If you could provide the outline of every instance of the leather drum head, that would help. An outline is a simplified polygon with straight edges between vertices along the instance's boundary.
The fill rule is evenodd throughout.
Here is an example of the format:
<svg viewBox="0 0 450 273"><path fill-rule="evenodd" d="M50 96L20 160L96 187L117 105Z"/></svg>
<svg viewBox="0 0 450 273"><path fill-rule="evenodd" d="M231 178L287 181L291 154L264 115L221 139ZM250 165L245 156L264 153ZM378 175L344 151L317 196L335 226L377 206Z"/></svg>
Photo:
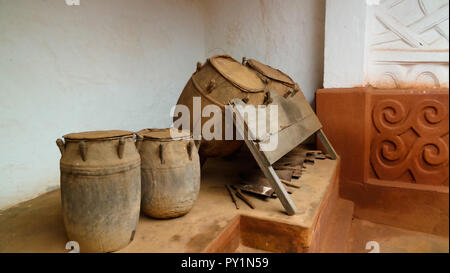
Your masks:
<svg viewBox="0 0 450 273"><path fill-rule="evenodd" d="M295 85L295 82L287 75L279 70L267 65L261 63L255 60L251 59L252 60L248 60L247 64L260 73L269 78L289 85Z"/></svg>
<svg viewBox="0 0 450 273"><path fill-rule="evenodd" d="M261 79L259 78L257 74L247 67L238 62L231 57L227 55L219 55L210 58L210 62L217 71L224 77L234 85L243 90L249 92L260 92L264 90L265 86Z"/></svg>
<svg viewBox="0 0 450 273"><path fill-rule="evenodd" d="M144 129L136 133L137 135L145 139L162 140L160 141L167 140L172 140L189 139L191 138L191 134L189 131L185 130L178 130L174 128L168 128L164 129Z"/></svg>
<svg viewBox="0 0 450 273"><path fill-rule="evenodd" d="M86 140L96 140L109 139L121 137L131 137L133 136L133 132L129 131L119 130L107 130L103 131L92 131L68 134L63 136L64 140L73 140L77 141Z"/></svg>

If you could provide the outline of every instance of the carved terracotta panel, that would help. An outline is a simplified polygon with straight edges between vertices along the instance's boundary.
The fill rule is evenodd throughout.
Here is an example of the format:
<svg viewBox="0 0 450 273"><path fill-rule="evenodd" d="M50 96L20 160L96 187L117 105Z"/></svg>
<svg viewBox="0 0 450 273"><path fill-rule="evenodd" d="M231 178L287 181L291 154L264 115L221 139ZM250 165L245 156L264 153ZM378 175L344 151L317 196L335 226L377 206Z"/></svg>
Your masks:
<svg viewBox="0 0 450 273"><path fill-rule="evenodd" d="M316 110L325 133L341 158L340 187L340 196L355 202L355 216L372 222L435 234L448 237L449 209L448 179L449 133L449 92L448 88L432 89L376 89L367 87L363 88L321 89L316 94Z"/></svg>
<svg viewBox="0 0 450 273"><path fill-rule="evenodd" d="M373 174L377 179L385 180L406 181L420 184L439 185L448 184L449 170L449 112L448 97L424 94L417 90L406 93L397 94L393 93L375 93L372 98L372 131L370 157L370 162L373 169Z"/></svg>

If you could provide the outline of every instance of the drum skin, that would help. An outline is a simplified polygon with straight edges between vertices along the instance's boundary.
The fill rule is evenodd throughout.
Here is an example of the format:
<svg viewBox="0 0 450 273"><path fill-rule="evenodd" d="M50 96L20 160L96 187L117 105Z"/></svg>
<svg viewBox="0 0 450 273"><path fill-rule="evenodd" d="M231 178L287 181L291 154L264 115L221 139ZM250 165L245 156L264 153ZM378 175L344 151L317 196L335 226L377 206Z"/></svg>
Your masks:
<svg viewBox="0 0 450 273"><path fill-rule="evenodd" d="M257 73L241 64L226 54L210 57L205 64L198 64L197 70L192 76L188 82L178 100L177 104L187 106L191 113L190 128L193 131L194 126L199 124L204 125L211 117L205 117L199 118L193 116L193 98L198 96L201 100L201 110L209 105L218 105L222 110L222 140L208 140L202 139L199 151L200 156L205 157L218 157L230 155L239 149L242 145L244 141L229 140L225 140L225 107L231 99L239 98L244 100L248 104L259 105L264 103L266 87L263 81L259 78Z"/></svg>
<svg viewBox="0 0 450 273"><path fill-rule="evenodd" d="M168 129L146 129L136 133L143 143L139 143L139 152L141 156L142 194L141 209L143 213L150 217L162 219L173 218L183 216L189 212L197 199L200 187L200 162L197 148L188 131L187 136L177 139L171 139L169 135L162 138L154 138L149 136L156 131L168 132Z"/></svg>
<svg viewBox="0 0 450 273"><path fill-rule="evenodd" d="M263 79L267 83L267 87L269 90L273 90L287 99L292 101L296 106L297 104L299 111L303 114L301 115L305 117L315 114L311 107L297 83L292 80L293 79L283 72L277 69L252 59L248 60L244 58L243 64L258 73L259 77Z"/></svg>
<svg viewBox="0 0 450 273"><path fill-rule="evenodd" d="M110 252L118 250L126 246L133 240L139 218L141 189L140 159L132 134L118 137L105 137L100 139L84 138L69 139L65 135L65 143L60 140L56 141L62 153L60 162L61 178L61 195L63 220L67 235L69 240L78 242L81 252ZM109 136L109 131L104 134Z"/></svg>

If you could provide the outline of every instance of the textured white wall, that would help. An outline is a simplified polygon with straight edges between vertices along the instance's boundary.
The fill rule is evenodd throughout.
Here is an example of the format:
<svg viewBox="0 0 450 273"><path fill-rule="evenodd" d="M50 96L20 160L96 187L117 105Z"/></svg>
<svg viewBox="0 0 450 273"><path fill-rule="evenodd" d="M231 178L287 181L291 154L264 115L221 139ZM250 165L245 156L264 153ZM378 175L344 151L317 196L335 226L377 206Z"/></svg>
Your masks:
<svg viewBox="0 0 450 273"><path fill-rule="evenodd" d="M365 82L366 58L366 51L365 47L366 37L366 26L367 8L365 0L326 0L326 6L324 64L324 77L323 86L326 88L341 88L363 86Z"/></svg>
<svg viewBox="0 0 450 273"><path fill-rule="evenodd" d="M118 129L138 130L149 127L166 127L170 125L169 110L176 102L185 84L195 69L196 62L216 54L227 53L239 60L244 56L257 59L282 70L298 82L309 100L313 100L315 90L321 87L323 71L323 49L325 0L285 0L279 1L259 0L80 0L81 6L67 6L64 0L0 0L0 209L31 198L59 186L59 152L54 140L66 133L89 130Z"/></svg>
<svg viewBox="0 0 450 273"><path fill-rule="evenodd" d="M325 55L324 68L324 88L340 88L370 85L380 88L449 87L449 0L327 0L326 7Z"/></svg>
<svg viewBox="0 0 450 273"><path fill-rule="evenodd" d="M79 131L109 129L121 129L136 130L149 127L166 127L170 125L169 111L195 68L196 61L205 59L203 14L198 2L189 0L81 0L81 6L67 6L64 0L0 0L0 209L31 198L59 185L59 152L54 140L66 133Z"/></svg>
<svg viewBox="0 0 450 273"><path fill-rule="evenodd" d="M204 0L206 16L206 56L227 53L239 61L244 57L253 58L282 70L298 82L308 100L312 103L316 89L322 88L323 70L323 52L325 0L284 0L280 1L270 0Z"/></svg>
<svg viewBox="0 0 450 273"><path fill-rule="evenodd" d="M367 72L366 80L370 85L383 88L438 87L449 87L449 0L405 0L399 1L385 0L376 5L369 5L368 10L368 18L366 47L367 53Z"/></svg>

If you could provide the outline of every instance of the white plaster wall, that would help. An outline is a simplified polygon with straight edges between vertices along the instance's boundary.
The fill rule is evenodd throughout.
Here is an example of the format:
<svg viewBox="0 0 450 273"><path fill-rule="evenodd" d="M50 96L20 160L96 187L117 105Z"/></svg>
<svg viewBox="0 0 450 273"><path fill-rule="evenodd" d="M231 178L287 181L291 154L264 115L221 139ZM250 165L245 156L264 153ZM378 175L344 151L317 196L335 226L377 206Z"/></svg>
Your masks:
<svg viewBox="0 0 450 273"><path fill-rule="evenodd" d="M66 133L91 130L116 129L137 130L150 127L166 127L170 125L169 110L176 102L186 82L195 70L196 62L216 54L227 53L239 60L244 56L257 59L282 70L298 82L309 101L313 101L315 90L321 87L323 74L323 52L325 0L81 0L81 6L67 6L64 0L0 0L0 209L25 201L59 186L59 152L54 141Z"/></svg>
<svg viewBox="0 0 450 273"><path fill-rule="evenodd" d="M196 0L81 0L81 6L67 6L64 0L0 0L0 209L34 197L59 185L59 151L54 141L63 134L79 131L109 129L121 129L136 130L149 127L166 127L170 125L169 112L171 105L175 104L182 89L195 68L196 61L205 59L203 11Z"/></svg>
<svg viewBox="0 0 450 273"><path fill-rule="evenodd" d="M449 0L385 0L369 6L368 11L367 39L366 43L367 57L367 71L366 82L372 86L384 88L439 87L449 87Z"/></svg>
<svg viewBox="0 0 450 273"><path fill-rule="evenodd" d="M325 0L204 0L206 17L206 56L227 53L239 61L244 57L253 58L277 68L288 74L299 84L308 100L312 103L316 89L322 88L323 70L323 51Z"/></svg>
<svg viewBox="0 0 450 273"><path fill-rule="evenodd" d="M324 75L324 88L339 88L363 86L369 85L380 88L449 87L449 0L327 0L326 7L326 21Z"/></svg>
<svg viewBox="0 0 450 273"><path fill-rule="evenodd" d="M365 82L366 58L365 42L366 40L366 26L367 8L365 0L327 0L326 4L324 65L324 77L323 86L326 88L332 88L336 87L341 88L363 86Z"/></svg>

